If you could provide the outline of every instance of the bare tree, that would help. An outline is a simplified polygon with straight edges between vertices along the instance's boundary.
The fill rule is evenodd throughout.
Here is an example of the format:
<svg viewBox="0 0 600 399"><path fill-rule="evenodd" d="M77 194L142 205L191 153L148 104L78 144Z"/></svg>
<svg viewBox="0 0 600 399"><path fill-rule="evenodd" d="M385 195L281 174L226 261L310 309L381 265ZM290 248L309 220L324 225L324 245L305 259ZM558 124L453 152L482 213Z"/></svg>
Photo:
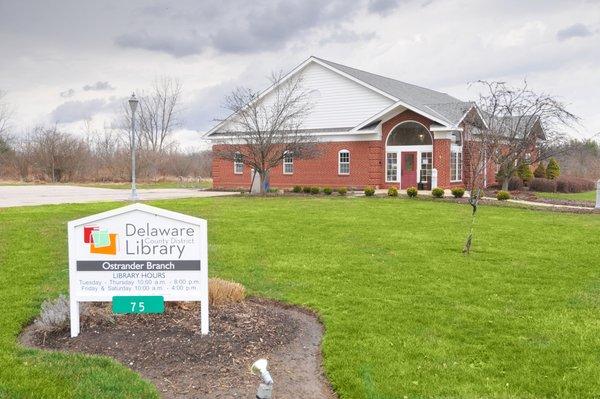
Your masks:
<svg viewBox="0 0 600 399"><path fill-rule="evenodd" d="M271 169L281 164L285 156L291 156L295 159L307 159L315 157L318 153L317 141L306 131L302 129L302 125L312 106L309 100L309 93L303 89L301 78L292 76L286 80L281 73L271 75L272 88L268 94L261 98L260 93L247 88L237 88L225 99L225 107L233 113L225 120L219 133L225 137L225 145L216 146L214 155L219 158L241 163L253 169L260 178L262 194L267 189Z"/></svg>
<svg viewBox="0 0 600 399"><path fill-rule="evenodd" d="M38 128L32 137L33 153L33 163L37 166L54 182L60 181L64 178L72 181L76 173L81 173L85 167L85 163L89 158L89 149L84 140L59 131L56 127L52 128Z"/></svg>
<svg viewBox="0 0 600 399"><path fill-rule="evenodd" d="M556 149L558 143L564 143L568 137L564 128L572 127L579 121L578 117L568 111L566 105L550 94L533 92L528 86L526 81L521 87L513 87L503 82L478 81L484 90L476 104L483 115L487 126L483 129L475 125L473 135L474 141L479 143L481 150L485 152L485 157L478 161L485 163L492 161L499 166L499 177L503 182L503 190L508 189L508 180L516 171L519 161L523 161L530 165L555 155L552 149Z"/></svg>
<svg viewBox="0 0 600 399"><path fill-rule="evenodd" d="M568 136L565 131L565 127L573 127L578 121L578 117L568 111L565 105L555 97L545 93L536 93L529 88L526 81L521 87L512 87L504 82L478 81L483 88L483 92L479 97L476 105L482 118L470 117L465 120L465 131L466 151L468 161L466 167L469 178L470 204L472 208L472 214L469 232L463 249L463 253L469 253L471 248L476 215L485 175L490 164L500 165L498 176L502 181L502 189L507 190L510 177L515 173L519 162L525 162L528 166L554 155L557 148L561 148L560 143L564 143Z"/></svg>
<svg viewBox="0 0 600 399"><path fill-rule="evenodd" d="M181 99L182 87L178 80L165 77L156 78L150 93L141 95L137 121L141 148L151 152L159 154L166 150L173 143L172 138L173 131L181 125L179 108Z"/></svg>
<svg viewBox="0 0 600 399"><path fill-rule="evenodd" d="M12 111L8 103L4 99L6 95L5 91L0 90L0 162L5 161L6 157L10 152L11 149L9 143L10 145L11 138L9 134L9 122L12 116Z"/></svg>

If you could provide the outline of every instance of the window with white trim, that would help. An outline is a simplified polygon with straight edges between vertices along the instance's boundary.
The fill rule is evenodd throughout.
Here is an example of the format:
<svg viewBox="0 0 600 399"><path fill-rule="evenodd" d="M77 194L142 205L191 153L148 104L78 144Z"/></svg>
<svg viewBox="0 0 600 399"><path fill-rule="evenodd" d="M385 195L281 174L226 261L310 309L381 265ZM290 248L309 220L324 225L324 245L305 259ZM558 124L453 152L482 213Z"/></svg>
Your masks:
<svg viewBox="0 0 600 399"><path fill-rule="evenodd" d="M423 152L421 155L420 183L429 183L431 178L432 171L433 165L433 161L432 152Z"/></svg>
<svg viewBox="0 0 600 399"><path fill-rule="evenodd" d="M293 154L291 151L287 151L284 153L283 160L283 174L293 174L294 169L293 160Z"/></svg>
<svg viewBox="0 0 600 399"><path fill-rule="evenodd" d="M396 182L397 180L397 162L398 154L396 153L387 153L387 171L386 178L388 182Z"/></svg>
<svg viewBox="0 0 600 399"><path fill-rule="evenodd" d="M457 182L462 180L462 152L456 151L451 151L451 156L450 179L453 182Z"/></svg>
<svg viewBox="0 0 600 399"><path fill-rule="evenodd" d="M349 175L350 173L350 152L347 150L341 150L338 154L338 174L343 175Z"/></svg>
<svg viewBox="0 0 600 399"><path fill-rule="evenodd" d="M238 152L238 153L235 154L234 159L234 174L243 174L244 165L243 162L243 158L242 154Z"/></svg>

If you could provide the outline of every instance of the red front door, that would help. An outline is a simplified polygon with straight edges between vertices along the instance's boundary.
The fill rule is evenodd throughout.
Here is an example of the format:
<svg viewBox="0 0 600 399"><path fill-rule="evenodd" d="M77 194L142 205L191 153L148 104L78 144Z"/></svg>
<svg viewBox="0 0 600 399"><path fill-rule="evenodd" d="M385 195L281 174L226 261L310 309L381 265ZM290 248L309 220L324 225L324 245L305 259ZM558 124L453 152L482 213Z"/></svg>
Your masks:
<svg viewBox="0 0 600 399"><path fill-rule="evenodd" d="M401 155L401 188L404 189L411 187L416 187L417 181L416 158L416 152L402 152Z"/></svg>

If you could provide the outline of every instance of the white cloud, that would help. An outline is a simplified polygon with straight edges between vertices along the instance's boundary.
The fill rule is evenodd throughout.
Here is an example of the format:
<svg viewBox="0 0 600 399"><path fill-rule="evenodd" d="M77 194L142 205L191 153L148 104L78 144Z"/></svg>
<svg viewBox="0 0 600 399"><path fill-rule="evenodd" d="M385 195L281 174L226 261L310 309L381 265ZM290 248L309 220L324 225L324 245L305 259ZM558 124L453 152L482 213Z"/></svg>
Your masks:
<svg viewBox="0 0 600 399"><path fill-rule="evenodd" d="M123 98L150 86L155 77L165 75L180 79L183 86L185 127L188 131L207 129L226 112L220 107L225 95L238 84L258 89L266 87L266 76L273 70L290 69L312 55L435 89L466 99L474 95L467 90L467 83L479 79L501 79L518 84L525 76L533 87L561 96L582 119L589 133L600 132L600 100L590 88L599 86L600 66L600 1L577 2L550 0L541 3L515 0L470 2L465 0L425 1L420 0L388 1L353 0L351 4L341 1L333 2L324 7L320 1L263 2L264 7L241 1L199 2L187 0L148 4L142 0L103 2L5 2L0 18L3 58L0 64L0 88L8 91L16 111L15 123L23 126L58 121L74 131L80 130L78 119L91 117L97 128L111 121L111 98ZM194 143L194 134L181 133L181 140Z"/></svg>

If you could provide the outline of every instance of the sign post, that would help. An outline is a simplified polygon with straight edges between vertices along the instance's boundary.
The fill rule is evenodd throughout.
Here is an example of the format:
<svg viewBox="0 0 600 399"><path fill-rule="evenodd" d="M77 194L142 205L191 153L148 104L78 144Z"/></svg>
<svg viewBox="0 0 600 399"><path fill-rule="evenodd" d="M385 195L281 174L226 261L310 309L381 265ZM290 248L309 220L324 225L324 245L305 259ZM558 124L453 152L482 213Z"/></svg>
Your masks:
<svg viewBox="0 0 600 399"><path fill-rule="evenodd" d="M142 204L137 203L131 205L69 222L68 227L71 337L76 337L80 333L79 312L79 302L111 301L114 313L163 313L165 301L199 301L201 305L201 334L209 333L208 300L207 226L206 220Z"/></svg>

